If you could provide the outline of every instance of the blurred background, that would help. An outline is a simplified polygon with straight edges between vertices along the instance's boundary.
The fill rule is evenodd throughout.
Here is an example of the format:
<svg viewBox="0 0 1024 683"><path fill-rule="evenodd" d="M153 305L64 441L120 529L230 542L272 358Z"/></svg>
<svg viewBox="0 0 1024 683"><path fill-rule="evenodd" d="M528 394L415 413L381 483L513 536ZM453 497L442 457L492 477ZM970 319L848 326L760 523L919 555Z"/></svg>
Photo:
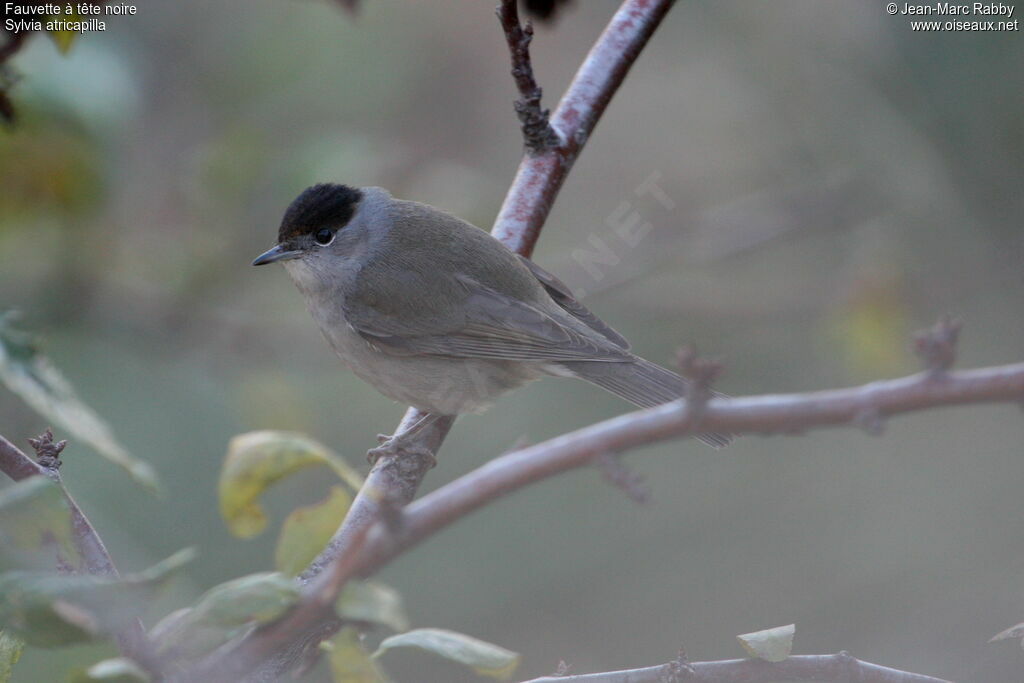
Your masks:
<svg viewBox="0 0 1024 683"><path fill-rule="evenodd" d="M250 260L273 243L282 211L303 187L323 180L384 187L490 227L522 153L506 50L490 2L368 0L355 18L320 0L186 0L140 4L137 16L107 19L107 32L82 35L66 57L39 35L12 62L23 78L12 93L20 122L0 135L0 309L18 308L53 360L132 451L154 463L168 492L155 499L81 444L66 450L65 479L124 570L135 570L190 544L202 553L166 604L176 608L213 583L271 567L275 532L247 542L230 536L217 515L216 482L228 439L242 431L268 428L306 431L365 470L364 454L404 411L350 375L329 351L282 268L251 269ZM681 2L668 16L614 99L558 199L533 258L586 295L586 303L632 340L638 353L666 364L686 341L726 363L719 389L734 394L807 391L915 372L908 336L947 311L964 319L960 366L999 364L1024 359L1024 54L1020 33L916 33L876 1ZM960 681L1017 682L1024 678L1024 652L1010 643L986 644L987 638L1024 618L1023 419L1013 406L980 406L914 414L891 421L881 439L850 429L781 438L745 437L721 453L687 440L631 452L625 462L651 483L652 503L637 506L593 471L576 471L508 497L448 529L386 568L380 577L402 591L414 624L460 630L523 653L522 678L550 673L562 659L577 673L649 665L672 659L681 645L694 661L739 657L735 634L796 622L796 654L849 651L869 661ZM460 419L424 487L432 490L510 447L520 436L538 441L630 409L583 384L548 380L503 399L491 413ZM537 30L532 56L548 105L553 105L618 3L591 0ZM94 662L106 648L26 652L14 681L62 680L70 665ZM476 681L472 674L427 656L394 654L383 662L398 682ZM22 446L48 423L0 389L0 433ZM269 496L275 518L326 493L325 478L312 471L283 484Z"/></svg>

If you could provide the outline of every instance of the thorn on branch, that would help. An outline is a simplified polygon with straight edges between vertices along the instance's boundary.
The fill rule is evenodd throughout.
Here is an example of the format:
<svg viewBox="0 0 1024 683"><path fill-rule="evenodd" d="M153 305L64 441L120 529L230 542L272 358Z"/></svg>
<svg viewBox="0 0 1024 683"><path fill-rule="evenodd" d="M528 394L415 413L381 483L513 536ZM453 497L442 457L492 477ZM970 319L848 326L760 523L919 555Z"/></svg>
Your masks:
<svg viewBox="0 0 1024 683"><path fill-rule="evenodd" d="M649 502L650 496L650 489L643 477L627 468L622 462L618 454L605 452L597 456L596 461L606 481L624 492L630 499L641 504Z"/></svg>
<svg viewBox="0 0 1024 683"><path fill-rule="evenodd" d="M62 464L59 456L66 446L68 441L64 440L53 442L54 437L52 429L48 427L42 434L35 438L29 438L28 441L36 453L36 457L39 464L45 468L52 470L56 470L60 468Z"/></svg>
<svg viewBox="0 0 1024 683"><path fill-rule="evenodd" d="M924 360L927 371L935 375L948 371L954 364L956 357L956 345L963 322L946 314L942 316L936 324L930 328L917 332L914 336L914 349L916 354Z"/></svg>
<svg viewBox="0 0 1024 683"><path fill-rule="evenodd" d="M512 66L511 73L521 97L514 102L514 108L520 121L526 149L532 154L539 154L559 146L559 138L550 122L550 111L541 107L542 90L537 83L533 71L529 49L533 34L532 24L528 20L524 25L519 22L517 0L501 0L496 11L508 45Z"/></svg>

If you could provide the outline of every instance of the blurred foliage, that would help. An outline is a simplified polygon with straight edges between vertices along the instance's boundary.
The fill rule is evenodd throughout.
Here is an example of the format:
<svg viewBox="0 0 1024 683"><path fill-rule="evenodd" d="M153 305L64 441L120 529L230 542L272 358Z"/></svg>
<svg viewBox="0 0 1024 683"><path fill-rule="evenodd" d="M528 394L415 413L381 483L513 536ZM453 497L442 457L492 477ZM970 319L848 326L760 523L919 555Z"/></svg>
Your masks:
<svg viewBox="0 0 1024 683"><path fill-rule="evenodd" d="M353 378L331 355L285 275L247 267L273 241L282 210L303 187L322 180L379 185L489 227L521 153L506 51L489 3L364 1L355 20L329 2L188 0L141 5L138 16L110 19L106 33L80 35L66 56L37 35L8 63L18 123L0 132L0 308L25 310L30 329L45 331L47 356L126 446L158 467L168 496L156 501L86 458L65 460L64 477L121 565L139 567L195 542L204 552L162 608L168 613L240 574L299 567L343 504L321 464L307 467L248 498L266 521L330 499L329 509L306 510L311 539L286 565L283 533L240 542L218 522L219 457L234 434L265 429L306 433L336 453L359 454L392 429L402 410ZM1018 361L1023 347L1024 91L1020 34L917 33L873 2L677 3L615 98L559 197L535 255L651 359L665 362L684 341L726 361L720 389L734 394L815 389L917 371L906 334L948 311L965 320L961 365ZM988 635L1019 620L1024 603L1015 593L1024 541L1007 521L1020 517L1020 420L1010 410L979 407L894 420L881 439L837 431L790 439L743 439L715 458L684 442L632 455L630 464L652 481L652 505L636 509L585 472L547 482L481 511L391 565L381 579L400 590L410 622L456 626L523 653L523 677L545 673L563 658L579 673L666 660L681 643L700 660L736 656L734 636L755 624L800 622L804 652L852 651L867 659L956 680L1019 681L1019 652L982 643ZM575 383L551 380L521 390L483 416L460 419L428 480L428 488L452 479L526 435L536 441L628 408ZM550 107L618 2L574 2L558 22L537 27L533 61ZM108 650L75 648L21 657L13 681L58 680L111 654ZM445 660L394 650L385 661L394 680L451 683L475 677ZM0 392L3 434L17 443L49 422L7 392ZM633 211L652 228L638 245L626 245L613 228ZM654 173L672 208L639 189ZM596 240L608 246L608 261L584 266ZM354 630L340 647L375 649ZM326 665L307 678L327 680Z"/></svg>
<svg viewBox="0 0 1024 683"><path fill-rule="evenodd" d="M102 577L88 574L69 574L56 571L12 570L0 574L0 626L30 645L41 647L62 647L111 636L127 627L141 616L152 600L154 592L194 557L191 551L183 551L140 573L119 578Z"/></svg>
<svg viewBox="0 0 1024 683"><path fill-rule="evenodd" d="M159 482L155 472L149 464L130 455L114 436L109 426L77 396L73 388L51 361L39 351L38 343L27 334L12 327L13 312L0 310L0 381L43 416L66 429L75 437L91 446L102 456L124 469L138 482L154 492L159 491Z"/></svg>

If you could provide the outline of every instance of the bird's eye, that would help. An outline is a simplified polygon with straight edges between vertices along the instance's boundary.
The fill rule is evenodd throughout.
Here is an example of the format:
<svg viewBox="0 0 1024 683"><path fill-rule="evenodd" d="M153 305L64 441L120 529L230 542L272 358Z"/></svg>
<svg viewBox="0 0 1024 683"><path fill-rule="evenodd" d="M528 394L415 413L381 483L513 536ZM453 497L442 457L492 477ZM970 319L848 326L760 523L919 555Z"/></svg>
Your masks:
<svg viewBox="0 0 1024 683"><path fill-rule="evenodd" d="M326 228L322 228L315 233L314 238L317 243L323 246L330 244L334 237L335 233L333 230Z"/></svg>

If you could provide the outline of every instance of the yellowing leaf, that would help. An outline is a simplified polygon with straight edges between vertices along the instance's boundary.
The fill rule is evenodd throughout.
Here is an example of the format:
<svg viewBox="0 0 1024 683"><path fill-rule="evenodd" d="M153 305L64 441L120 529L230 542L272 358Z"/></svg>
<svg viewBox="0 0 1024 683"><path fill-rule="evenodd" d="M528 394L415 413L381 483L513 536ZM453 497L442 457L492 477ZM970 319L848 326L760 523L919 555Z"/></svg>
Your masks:
<svg viewBox="0 0 1024 683"><path fill-rule="evenodd" d="M789 657L792 649L793 639L795 632L795 624L788 625L740 635L736 637L751 656L771 662L781 662Z"/></svg>
<svg viewBox="0 0 1024 683"><path fill-rule="evenodd" d="M0 549L7 563L22 567L51 568L56 560L77 568L80 563L80 558L74 542L70 510L65 497L57 484L45 476L32 476L0 491Z"/></svg>
<svg viewBox="0 0 1024 683"><path fill-rule="evenodd" d="M53 364L39 351L35 342L29 335L11 328L12 312L0 313L0 380L32 408L89 445L105 458L124 469L137 481L153 491L159 491L159 483L155 472L149 464L132 456L115 438L109 426L90 408L79 399L70 384Z"/></svg>
<svg viewBox="0 0 1024 683"><path fill-rule="evenodd" d="M467 635L442 629L425 628L410 631L392 636L381 642L373 656L378 657L392 649L402 647L412 647L436 654L469 667L479 674L499 679L506 679L511 675L519 663L520 657L517 653Z"/></svg>
<svg viewBox="0 0 1024 683"><path fill-rule="evenodd" d="M17 638L8 634L4 631L0 631L0 683L8 683L11 678L14 666L20 658L24 647L24 642Z"/></svg>
<svg viewBox="0 0 1024 683"><path fill-rule="evenodd" d="M327 499L316 504L298 508L290 513L283 523L275 552L275 567L280 571L291 576L295 576L302 572L310 563L326 546L333 534L338 528L352 501L351 495L342 487L333 486Z"/></svg>
<svg viewBox="0 0 1024 683"><path fill-rule="evenodd" d="M408 619L403 608L400 594L392 588L380 583L368 581L350 581L345 587L336 604L336 613L343 619L384 625L398 632L405 631L408 627Z"/></svg>
<svg viewBox="0 0 1024 683"><path fill-rule="evenodd" d="M358 473L327 447L308 437L295 433L269 430L250 432L236 436L230 441L219 483L219 493L221 514L230 531L237 536L247 538L261 533L267 525L267 519L258 499L271 484L304 468L315 465L327 465L347 484L355 490L362 486L362 479Z"/></svg>
<svg viewBox="0 0 1024 683"><path fill-rule="evenodd" d="M367 654L359 643L358 633L352 627L345 627L331 640L323 643L321 647L327 651L334 683L387 683L388 680L371 656Z"/></svg>

